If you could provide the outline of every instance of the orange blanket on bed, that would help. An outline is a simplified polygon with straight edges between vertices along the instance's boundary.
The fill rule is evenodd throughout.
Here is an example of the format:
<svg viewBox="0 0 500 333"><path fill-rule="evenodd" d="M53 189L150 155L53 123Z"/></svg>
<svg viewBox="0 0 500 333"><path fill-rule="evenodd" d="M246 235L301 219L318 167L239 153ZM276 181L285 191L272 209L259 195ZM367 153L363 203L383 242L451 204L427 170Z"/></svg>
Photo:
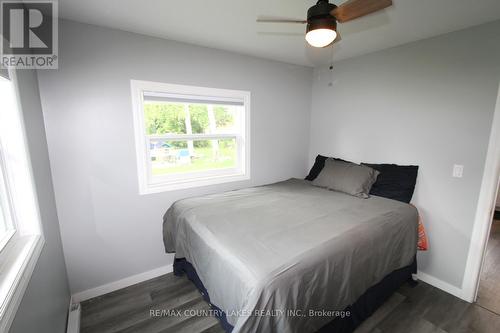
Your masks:
<svg viewBox="0 0 500 333"><path fill-rule="evenodd" d="M419 251L424 251L428 250L428 241L425 229L423 224L423 220L421 215L418 211L418 210L415 206L411 204L411 205L417 209L418 215L418 238L417 247Z"/></svg>
<svg viewBox="0 0 500 333"><path fill-rule="evenodd" d="M421 215L422 214L418 213L418 238L417 247L419 251L424 251L428 250L428 241L425 229L423 224L423 220Z"/></svg>
<svg viewBox="0 0 500 333"><path fill-rule="evenodd" d="M429 250L428 249L428 242L424 226L423 226L421 218L419 214L418 229L418 241L417 246L418 250L423 251Z"/></svg>

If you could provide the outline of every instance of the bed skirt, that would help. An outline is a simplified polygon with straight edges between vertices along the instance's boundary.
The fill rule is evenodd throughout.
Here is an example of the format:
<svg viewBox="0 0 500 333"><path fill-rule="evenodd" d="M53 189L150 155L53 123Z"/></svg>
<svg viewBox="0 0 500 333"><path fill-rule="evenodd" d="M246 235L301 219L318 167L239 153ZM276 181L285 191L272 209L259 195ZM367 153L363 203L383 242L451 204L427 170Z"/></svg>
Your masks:
<svg viewBox="0 0 500 333"><path fill-rule="evenodd" d="M366 319L370 316L403 284L408 281L412 282L412 275L417 272L416 256L411 264L402 268L396 270L386 276L378 283L370 288L351 305L344 310L349 311L351 315L347 317L335 319L320 329L317 333L351 333ZM173 270L175 275L180 276L185 273L200 291L203 297L210 305L219 320L224 330L229 333L233 330L233 326L228 323L225 313L210 302L210 298L208 293L191 263L182 258L178 259L174 260Z"/></svg>

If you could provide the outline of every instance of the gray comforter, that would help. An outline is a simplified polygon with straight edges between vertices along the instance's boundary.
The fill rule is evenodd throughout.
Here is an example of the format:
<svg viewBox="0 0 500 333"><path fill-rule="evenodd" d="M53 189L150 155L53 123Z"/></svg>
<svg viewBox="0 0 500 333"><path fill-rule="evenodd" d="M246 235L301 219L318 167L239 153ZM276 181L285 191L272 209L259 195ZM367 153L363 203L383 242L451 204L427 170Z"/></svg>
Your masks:
<svg viewBox="0 0 500 333"><path fill-rule="evenodd" d="M234 326L233 332L313 332L335 318L344 309L390 272L410 264L416 254L417 232L417 210L409 204L374 196L366 200L312 186L308 181L291 179L286 181L264 186L181 200L173 204L164 215L164 244L167 252L175 252L177 258L185 258L193 265L209 294L212 303L226 312L228 322Z"/></svg>

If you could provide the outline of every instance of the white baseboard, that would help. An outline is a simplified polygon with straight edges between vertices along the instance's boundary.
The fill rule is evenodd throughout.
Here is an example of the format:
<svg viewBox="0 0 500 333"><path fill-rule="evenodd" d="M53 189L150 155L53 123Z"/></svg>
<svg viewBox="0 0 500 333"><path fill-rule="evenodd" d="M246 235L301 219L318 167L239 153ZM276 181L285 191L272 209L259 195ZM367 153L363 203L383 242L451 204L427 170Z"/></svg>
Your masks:
<svg viewBox="0 0 500 333"><path fill-rule="evenodd" d="M165 274L171 273L173 270L173 265L169 265L161 267L135 275L116 281L94 288L76 293L72 295L73 302L78 303L99 296L145 281Z"/></svg>
<svg viewBox="0 0 500 333"><path fill-rule="evenodd" d="M168 265L135 275L116 281L91 289L76 293L72 295L72 304L79 303L89 299L103 295L129 286L166 274L173 272L173 265ZM467 301L463 296L463 292L461 288L454 286L435 277L418 270L417 275L418 279L452 295Z"/></svg>
<svg viewBox="0 0 500 333"><path fill-rule="evenodd" d="M69 310L68 315L67 328L67 332L65 333L79 333L80 331L80 326L81 308L80 303L74 303L73 298L71 298Z"/></svg>
<svg viewBox="0 0 500 333"><path fill-rule="evenodd" d="M454 286L435 277L420 271L418 271L417 274L418 279L433 286L461 299L466 300L463 296L463 292L461 288Z"/></svg>

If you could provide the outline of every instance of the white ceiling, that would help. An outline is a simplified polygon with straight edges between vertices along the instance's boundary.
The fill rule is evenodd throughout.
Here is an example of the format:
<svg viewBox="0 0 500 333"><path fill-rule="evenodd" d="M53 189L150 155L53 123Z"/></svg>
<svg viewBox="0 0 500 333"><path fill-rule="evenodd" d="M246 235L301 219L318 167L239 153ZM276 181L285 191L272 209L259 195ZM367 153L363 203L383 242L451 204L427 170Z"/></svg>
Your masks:
<svg viewBox="0 0 500 333"><path fill-rule="evenodd" d="M331 49L315 49L305 44L304 25L255 23L256 16L261 15L304 19L308 8L316 2L309 0L155 0L59 0L59 11L62 18L200 45L302 65L313 66L326 63L332 60L339 60L387 48L500 19L500 0L393 0L394 5L385 10L338 26L343 39ZM345 0L330 0L338 5Z"/></svg>

